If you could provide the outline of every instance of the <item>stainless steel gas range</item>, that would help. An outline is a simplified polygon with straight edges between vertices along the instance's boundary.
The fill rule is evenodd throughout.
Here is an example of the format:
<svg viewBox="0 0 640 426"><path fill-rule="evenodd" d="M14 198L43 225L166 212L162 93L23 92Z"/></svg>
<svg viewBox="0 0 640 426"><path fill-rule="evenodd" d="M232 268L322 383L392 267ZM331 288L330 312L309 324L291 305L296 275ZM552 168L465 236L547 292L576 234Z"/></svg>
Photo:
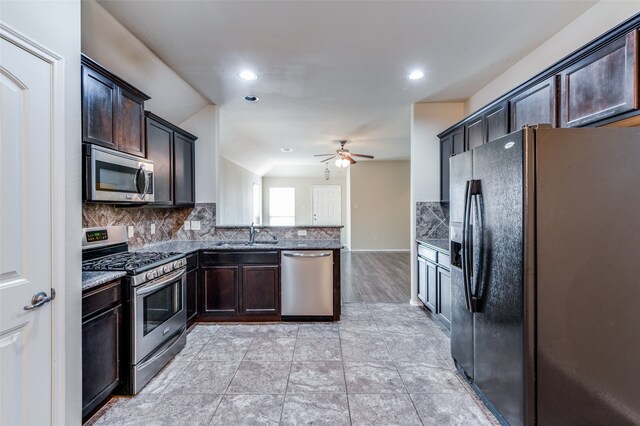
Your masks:
<svg viewBox="0 0 640 426"><path fill-rule="evenodd" d="M186 259L184 254L151 252L147 253L128 252L127 234L125 225L99 228L83 228L83 271L124 271L128 274L123 278L124 314L122 363L127 367L123 373L122 393L134 395L139 392L145 384L186 345Z"/></svg>

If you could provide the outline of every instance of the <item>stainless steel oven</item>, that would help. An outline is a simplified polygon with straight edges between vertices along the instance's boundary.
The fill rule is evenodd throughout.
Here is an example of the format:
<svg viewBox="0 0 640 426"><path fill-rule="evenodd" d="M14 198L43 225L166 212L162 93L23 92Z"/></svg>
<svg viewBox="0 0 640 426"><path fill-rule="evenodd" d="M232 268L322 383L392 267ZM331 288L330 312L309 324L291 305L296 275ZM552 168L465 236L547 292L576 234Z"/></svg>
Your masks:
<svg viewBox="0 0 640 426"><path fill-rule="evenodd" d="M135 287L131 286L131 316L133 320L131 324L132 331L131 360L131 394L137 394L165 364L184 347L186 338L186 268L182 267L162 276Z"/></svg>
<svg viewBox="0 0 640 426"><path fill-rule="evenodd" d="M90 144L83 144L84 155L83 172L84 176L83 201L92 202L126 204L142 204L154 201L153 182L153 163L145 159L126 154L99 146Z"/></svg>
<svg viewBox="0 0 640 426"><path fill-rule="evenodd" d="M134 320L132 324L134 340L132 360L135 365L141 362L171 336L185 326L186 322L186 268L183 267L137 287L132 287L132 316Z"/></svg>

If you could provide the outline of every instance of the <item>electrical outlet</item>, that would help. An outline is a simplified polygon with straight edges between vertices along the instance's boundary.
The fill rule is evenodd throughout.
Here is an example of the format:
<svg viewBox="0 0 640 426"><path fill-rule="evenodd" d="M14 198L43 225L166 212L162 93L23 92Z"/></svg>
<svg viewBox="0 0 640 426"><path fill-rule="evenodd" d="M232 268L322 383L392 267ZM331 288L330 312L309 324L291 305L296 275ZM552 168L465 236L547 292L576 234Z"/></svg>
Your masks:
<svg viewBox="0 0 640 426"><path fill-rule="evenodd" d="M201 228L201 226L200 221L191 221L191 230L200 230Z"/></svg>
<svg viewBox="0 0 640 426"><path fill-rule="evenodd" d="M128 226L128 236L129 238L133 238L134 236L134 227L132 226Z"/></svg>
<svg viewBox="0 0 640 426"><path fill-rule="evenodd" d="M297 232L298 236L305 236L307 235L307 231L305 230L298 230Z"/></svg>
<svg viewBox="0 0 640 426"><path fill-rule="evenodd" d="M152 235L154 235L156 231L156 226L155 224L151 224L150 229L151 236Z"/></svg>
<svg viewBox="0 0 640 426"><path fill-rule="evenodd" d="M358 209L359 207L358 203L354 203L353 207L354 209Z"/></svg>
<svg viewBox="0 0 640 426"><path fill-rule="evenodd" d="M185 221L183 225L184 230L188 231L191 230L191 222L189 221Z"/></svg>

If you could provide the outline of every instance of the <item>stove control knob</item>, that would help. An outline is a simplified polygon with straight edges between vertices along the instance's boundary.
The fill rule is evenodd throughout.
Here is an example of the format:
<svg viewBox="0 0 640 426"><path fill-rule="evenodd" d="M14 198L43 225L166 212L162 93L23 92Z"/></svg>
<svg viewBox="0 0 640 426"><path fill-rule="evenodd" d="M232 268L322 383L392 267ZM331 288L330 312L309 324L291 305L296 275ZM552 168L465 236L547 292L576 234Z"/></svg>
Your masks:
<svg viewBox="0 0 640 426"><path fill-rule="evenodd" d="M164 273L167 273L171 271L172 269L171 265L165 265L163 268Z"/></svg>
<svg viewBox="0 0 640 426"><path fill-rule="evenodd" d="M183 266L182 261L178 260L173 263L173 268L176 269L177 269Z"/></svg>
<svg viewBox="0 0 640 426"><path fill-rule="evenodd" d="M149 272L147 272L146 277L147 280L151 280L151 279L155 278L155 274L151 271Z"/></svg>

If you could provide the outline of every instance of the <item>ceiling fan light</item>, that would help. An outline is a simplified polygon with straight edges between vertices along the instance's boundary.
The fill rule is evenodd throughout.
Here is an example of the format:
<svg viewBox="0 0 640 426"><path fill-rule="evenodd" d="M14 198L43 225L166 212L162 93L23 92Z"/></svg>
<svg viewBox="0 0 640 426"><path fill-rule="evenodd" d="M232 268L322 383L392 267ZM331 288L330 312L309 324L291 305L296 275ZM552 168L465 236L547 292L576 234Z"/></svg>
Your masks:
<svg viewBox="0 0 640 426"><path fill-rule="evenodd" d="M239 77L243 79L244 80L250 81L257 80L258 78L257 74L249 70L244 70L239 73Z"/></svg>
<svg viewBox="0 0 640 426"><path fill-rule="evenodd" d="M408 79L413 80L419 80L423 78L424 77L424 73L422 71L418 70L414 70L408 75Z"/></svg>
<svg viewBox="0 0 640 426"><path fill-rule="evenodd" d="M340 168L345 168L349 166L350 165L350 161L348 159L344 158L340 158L336 160L335 165Z"/></svg>

